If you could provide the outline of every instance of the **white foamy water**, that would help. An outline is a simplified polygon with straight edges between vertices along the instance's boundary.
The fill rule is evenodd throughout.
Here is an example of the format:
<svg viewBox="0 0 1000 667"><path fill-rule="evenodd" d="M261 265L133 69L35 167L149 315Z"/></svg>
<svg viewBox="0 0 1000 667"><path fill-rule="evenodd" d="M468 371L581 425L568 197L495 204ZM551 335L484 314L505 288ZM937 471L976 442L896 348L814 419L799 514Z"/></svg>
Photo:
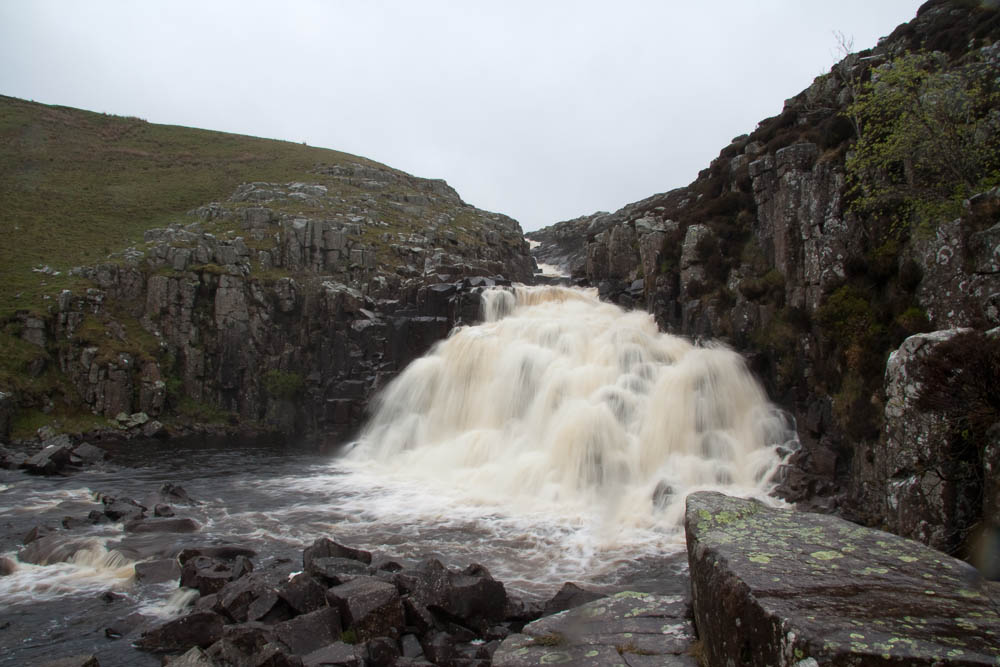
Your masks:
<svg viewBox="0 0 1000 667"><path fill-rule="evenodd" d="M694 490L711 489L766 499L781 459L777 449L794 444L794 428L780 411L770 404L738 354L721 346L697 346L684 339L660 333L650 315L599 302L595 291L558 287L518 287L512 290L495 289L484 294L485 324L458 329L429 354L410 365L379 397L374 416L341 466L351 472L337 486L352 488L340 510L356 511L373 523L389 521L418 533L452 525L508 550L526 568L538 567L555 577L612 567L621 560L680 548L684 497Z"/></svg>

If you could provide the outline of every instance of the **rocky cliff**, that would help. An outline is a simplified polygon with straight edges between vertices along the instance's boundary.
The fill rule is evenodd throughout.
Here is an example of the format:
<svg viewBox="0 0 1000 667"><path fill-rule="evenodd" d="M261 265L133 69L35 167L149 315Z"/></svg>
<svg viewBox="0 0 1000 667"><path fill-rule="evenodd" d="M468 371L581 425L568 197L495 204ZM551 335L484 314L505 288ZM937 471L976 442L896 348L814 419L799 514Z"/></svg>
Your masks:
<svg viewBox="0 0 1000 667"><path fill-rule="evenodd" d="M691 185L655 195L612 214L601 213L560 223L530 235L539 242L535 257L564 264L579 279L598 287L603 298L649 310L663 329L691 337L720 339L745 353L773 397L796 417L803 448L793 458L780 487L786 498L853 517L952 551L968 549L968 538L997 517L996 474L1000 461L986 421L1000 419L993 402L974 430L956 407L940 408L918 398L932 389L914 368L915 360L952 334L908 337L962 326L983 331L1000 324L1000 244L1000 194L987 157L965 181L932 169L936 158L926 144L914 143L908 155L894 157L886 139L929 98L967 100L972 80L981 75L989 92L975 102L975 136L960 154L995 150L998 133L995 81L1000 65L1000 17L995 9L934 0L874 48L848 56L801 93L786 101L781 115L761 121L752 133L735 138ZM888 111L910 86L915 102ZM972 121L945 119L936 121L966 131ZM956 363L991 366L956 352ZM947 195L934 195L942 182L950 189Z"/></svg>
<svg viewBox="0 0 1000 667"><path fill-rule="evenodd" d="M246 431L278 431L336 444L362 420L368 398L406 364L444 336L455 324L479 318L477 288L509 280L530 281L535 266L516 220L469 206L443 181L417 178L362 159L314 164L305 182L244 182L225 200L203 204L163 227L146 228L143 242L110 255L106 261L67 270L73 283L36 308L18 308L4 322L5 343L20 354L3 395L2 437L13 428L23 434L33 415L45 415L58 429L73 430L69 417L79 413L103 416L105 426L147 436L200 428ZM63 273L46 267L46 276Z"/></svg>

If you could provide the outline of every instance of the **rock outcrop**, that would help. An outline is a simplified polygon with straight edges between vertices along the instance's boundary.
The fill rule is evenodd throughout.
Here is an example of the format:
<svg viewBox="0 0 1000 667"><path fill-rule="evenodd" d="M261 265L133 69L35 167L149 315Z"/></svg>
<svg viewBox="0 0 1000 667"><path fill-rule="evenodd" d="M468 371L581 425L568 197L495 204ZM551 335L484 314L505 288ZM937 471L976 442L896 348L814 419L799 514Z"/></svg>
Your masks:
<svg viewBox="0 0 1000 667"><path fill-rule="evenodd" d="M542 244L532 252L550 262L562 256L579 280L597 287L603 299L650 311L663 330L693 338L719 339L745 354L772 397L795 418L802 446L782 475L779 492L788 500L901 532L949 549L961 548L952 537L982 516L980 509L944 512L920 508L900 496L950 493L930 482L932 456L888 463L895 444L912 437L929 418L893 417L891 387L883 381L889 355L914 334L965 327L983 330L1000 325L1000 274L997 270L1000 191L995 187L970 197L958 213L907 228L904 214L877 214L851 205L858 194L845 160L858 135L848 107L866 81L906 51L940 49L940 61L953 66L971 59L997 67L998 11L933 0L922 6L916 18L870 49L847 57L805 90L786 101L780 115L761 121L752 133L736 137L690 185L648 198L617 211L563 222L530 235ZM983 452L986 486L994 489L999 465L995 447ZM925 451L944 443L928 432ZM914 474L927 483L914 486Z"/></svg>
<svg viewBox="0 0 1000 667"><path fill-rule="evenodd" d="M696 624L710 665L798 666L817 665L994 665L1000 662L1000 600L973 567L914 541L855 525L831 516L769 508L756 501L733 498L716 493L702 492L688 496L685 521Z"/></svg>
<svg viewBox="0 0 1000 667"><path fill-rule="evenodd" d="M368 164L317 165L315 183L245 183L225 202L210 203L190 213L187 221L145 232L145 242L115 255L112 262L72 271L94 284L87 290L61 293L48 319L23 315L22 338L46 352L79 395L59 398L117 422L125 435L154 436L190 424L217 424L224 429L275 430L335 443L360 424L369 397L412 359L422 354L455 325L479 319L478 289L510 280L531 281L535 265L515 220L467 206L445 182L422 179ZM0 427L8 429L10 397L0 400ZM32 399L26 396L22 408L30 409Z"/></svg>

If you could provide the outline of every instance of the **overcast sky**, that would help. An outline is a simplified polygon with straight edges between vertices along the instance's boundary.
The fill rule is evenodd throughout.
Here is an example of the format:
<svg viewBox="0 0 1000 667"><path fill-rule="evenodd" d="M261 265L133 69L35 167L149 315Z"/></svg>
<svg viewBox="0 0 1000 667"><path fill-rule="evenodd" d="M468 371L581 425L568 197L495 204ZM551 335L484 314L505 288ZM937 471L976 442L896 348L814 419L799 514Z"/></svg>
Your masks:
<svg viewBox="0 0 1000 667"><path fill-rule="evenodd" d="M420 176L446 179L470 204L516 217L526 231L598 210L615 210L625 204L690 182L733 137L753 130L758 120L780 113L783 100L800 92L838 59L835 30L853 39L856 51L868 47L916 14L919 0L755 0L677 1L589 0L319 1L256 2L247 0L150 1L0 0L0 94L175 124L296 141L362 155Z"/></svg>

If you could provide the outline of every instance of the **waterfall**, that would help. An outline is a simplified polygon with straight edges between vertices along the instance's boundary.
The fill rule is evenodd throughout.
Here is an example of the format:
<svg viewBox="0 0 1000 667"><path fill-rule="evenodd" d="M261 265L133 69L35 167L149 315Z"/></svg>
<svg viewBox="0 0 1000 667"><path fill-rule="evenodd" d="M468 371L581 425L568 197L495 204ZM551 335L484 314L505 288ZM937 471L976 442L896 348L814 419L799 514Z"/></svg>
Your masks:
<svg viewBox="0 0 1000 667"><path fill-rule="evenodd" d="M686 339L661 333L650 315L600 302L594 289L518 286L511 289L494 288L483 293L483 324L458 328L427 355L411 364L376 398L374 415L349 453L348 461L387 478L419 483L423 487L502 514L548 513L576 521L598 516L604 542L620 542L633 527L679 533L685 496L694 490L715 489L742 496L766 497L781 461L781 452L797 445L794 427L783 413L770 403L738 354L720 344L695 345Z"/></svg>

